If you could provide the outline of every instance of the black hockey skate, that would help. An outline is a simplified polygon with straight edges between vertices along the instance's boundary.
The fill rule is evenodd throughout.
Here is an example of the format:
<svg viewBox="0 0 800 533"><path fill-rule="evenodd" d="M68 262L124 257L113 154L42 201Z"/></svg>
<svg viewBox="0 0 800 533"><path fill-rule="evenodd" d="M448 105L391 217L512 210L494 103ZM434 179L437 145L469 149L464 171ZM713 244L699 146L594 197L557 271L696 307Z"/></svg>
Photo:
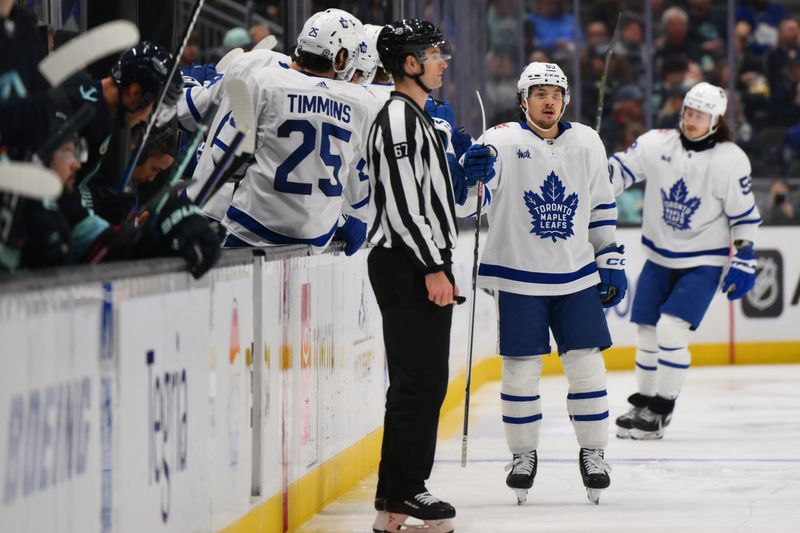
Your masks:
<svg viewBox="0 0 800 533"><path fill-rule="evenodd" d="M454 507L448 503L440 500L428 492L425 491L398 501L386 501L386 511L388 511L388 518L384 531L388 533L393 533L416 529L421 529L428 533L452 533L454 529L454 518L456 514ZM415 526L405 523L409 516L423 521L424 525Z"/></svg>
<svg viewBox="0 0 800 533"><path fill-rule="evenodd" d="M628 398L628 402L632 405L632 408L624 414L618 417L616 420L617 431L616 436L623 439L630 438L630 434L633 427L633 419L645 408L652 397L643 395L639 393L635 393Z"/></svg>
<svg viewBox="0 0 800 533"><path fill-rule="evenodd" d="M385 498L376 497L374 503L375 509L377 513L375 520L372 527L374 533L384 533L389 514L386 510L386 503Z"/></svg>
<svg viewBox="0 0 800 533"><path fill-rule="evenodd" d="M512 462L506 465L505 469L510 471L506 479L506 484L516 492L518 506L525 503L529 489L532 487L537 470L538 460L536 449L522 454L513 454Z"/></svg>
<svg viewBox="0 0 800 533"><path fill-rule="evenodd" d="M581 448L579 454L579 463L582 479L587 492L587 497L591 503L598 505L601 492L610 486L610 479L609 474L611 470L604 458L604 450L600 449L595 449Z"/></svg>
<svg viewBox="0 0 800 533"><path fill-rule="evenodd" d="M664 430L670 423L675 403L675 400L669 400L656 395L651 399L646 408L641 411L633 421L633 427L631 431L631 438L638 440L654 440L663 438Z"/></svg>

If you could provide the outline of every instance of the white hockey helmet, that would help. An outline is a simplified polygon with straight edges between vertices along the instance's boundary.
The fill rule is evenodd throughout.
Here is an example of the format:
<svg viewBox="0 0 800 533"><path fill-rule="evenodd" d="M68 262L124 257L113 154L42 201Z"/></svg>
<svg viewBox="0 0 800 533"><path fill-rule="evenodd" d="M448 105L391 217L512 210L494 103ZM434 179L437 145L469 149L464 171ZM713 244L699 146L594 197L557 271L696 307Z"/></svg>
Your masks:
<svg viewBox="0 0 800 533"><path fill-rule="evenodd" d="M297 39L296 53L309 53L330 59L337 79L349 79L355 71L355 62L360 41L357 29L361 25L360 21L345 11L334 9L324 11L313 14L305 23ZM336 58L343 48L348 55L345 64L338 69L336 65Z"/></svg>
<svg viewBox="0 0 800 533"><path fill-rule="evenodd" d="M683 129L682 122L683 113L686 107L712 115L709 132L703 138L714 133L717 129L719 124L719 118L725 114L727 107L727 96L725 92L722 88L706 82L700 82L692 87L687 93L684 98L681 111L681 130Z"/></svg>
<svg viewBox="0 0 800 533"><path fill-rule="evenodd" d="M362 71L363 77L360 84L364 86L370 85L375 76L379 62L379 58L376 46L372 42L365 32L361 32L361 41L357 53L355 65L355 71Z"/></svg>
<svg viewBox="0 0 800 533"><path fill-rule="evenodd" d="M555 86L563 89L564 95L564 109L570 100L570 93L567 78L560 67L553 63L532 62L525 67L519 79L517 86L518 91L521 96L523 101L527 101L530 87L542 85Z"/></svg>
<svg viewBox="0 0 800 533"><path fill-rule="evenodd" d="M377 59L377 66L383 68L378 52L378 38L380 34L384 27L379 25L369 24L364 24L364 30L368 39L368 44L373 51Z"/></svg>

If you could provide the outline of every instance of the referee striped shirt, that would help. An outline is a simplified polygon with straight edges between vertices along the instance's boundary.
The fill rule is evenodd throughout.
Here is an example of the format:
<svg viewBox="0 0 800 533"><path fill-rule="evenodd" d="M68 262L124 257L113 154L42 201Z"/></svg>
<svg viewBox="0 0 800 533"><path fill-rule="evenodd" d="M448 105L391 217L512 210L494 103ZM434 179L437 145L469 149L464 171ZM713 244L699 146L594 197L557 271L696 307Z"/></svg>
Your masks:
<svg viewBox="0 0 800 533"><path fill-rule="evenodd" d="M367 156L373 193L370 200L368 242L373 245L388 248L407 248L416 260L417 266L426 273L450 270L452 250L457 242L457 230L454 199L445 150L430 118L410 97L395 91L378 114L370 130L367 146Z"/></svg>

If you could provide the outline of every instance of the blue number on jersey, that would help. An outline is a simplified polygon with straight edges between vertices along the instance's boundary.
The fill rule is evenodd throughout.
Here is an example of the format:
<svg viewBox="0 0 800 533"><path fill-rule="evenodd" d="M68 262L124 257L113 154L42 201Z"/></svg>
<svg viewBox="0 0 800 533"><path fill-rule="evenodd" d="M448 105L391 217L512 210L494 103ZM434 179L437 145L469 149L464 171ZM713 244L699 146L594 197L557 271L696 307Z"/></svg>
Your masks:
<svg viewBox="0 0 800 533"><path fill-rule="evenodd" d="M303 136L302 142L276 170L275 181L275 190L292 194L310 195L312 191L312 185L308 183L301 183L289 181L289 174L309 155L313 152L316 142L316 128L307 120L286 120L277 130L278 137L287 138L294 132L301 132ZM348 143L352 133L345 129L329 123L322 123L322 132L320 157L325 165L333 169L333 178L322 178L317 181L320 189L326 196L333 197L342 196L342 185L338 175L342 165L341 157L330 152L330 136Z"/></svg>

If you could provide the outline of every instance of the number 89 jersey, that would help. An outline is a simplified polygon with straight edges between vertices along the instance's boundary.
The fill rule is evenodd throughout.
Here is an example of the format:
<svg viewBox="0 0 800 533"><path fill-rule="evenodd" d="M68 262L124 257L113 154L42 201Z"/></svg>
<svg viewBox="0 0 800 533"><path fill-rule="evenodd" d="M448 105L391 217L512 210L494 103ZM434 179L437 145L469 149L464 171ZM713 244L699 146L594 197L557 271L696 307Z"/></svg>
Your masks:
<svg viewBox="0 0 800 533"><path fill-rule="evenodd" d="M257 127L254 157L238 187L223 222L227 230L243 241L254 246L264 246L301 243L324 249L334 234L342 208L344 189L358 181L358 166L373 112L372 98L363 87L345 82L310 75L291 69L284 63L255 72L251 88Z"/></svg>

